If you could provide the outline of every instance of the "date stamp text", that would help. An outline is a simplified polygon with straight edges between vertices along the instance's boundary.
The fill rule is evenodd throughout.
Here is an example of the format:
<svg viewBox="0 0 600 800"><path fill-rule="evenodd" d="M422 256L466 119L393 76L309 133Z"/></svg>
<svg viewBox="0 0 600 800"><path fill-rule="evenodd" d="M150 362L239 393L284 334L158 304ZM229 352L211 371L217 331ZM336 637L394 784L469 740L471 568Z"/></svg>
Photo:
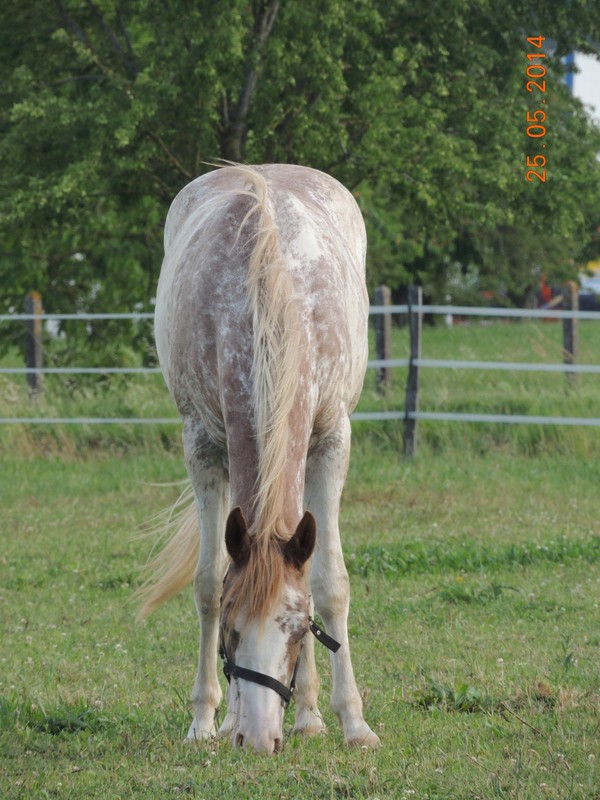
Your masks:
<svg viewBox="0 0 600 800"><path fill-rule="evenodd" d="M526 112L526 134L531 143L530 152L525 156L527 170L525 176L526 180L530 182L536 180L546 182L547 153L534 151L546 151L546 145L544 138L547 132L546 122L548 113L540 107L534 110ZM545 37L527 37L527 44L532 48L533 52L527 53L526 84L526 90L535 101L534 106L540 105L546 105L546 90L547 86L546 77L547 69L542 62L546 55L542 50ZM538 147L533 147L534 142Z"/></svg>

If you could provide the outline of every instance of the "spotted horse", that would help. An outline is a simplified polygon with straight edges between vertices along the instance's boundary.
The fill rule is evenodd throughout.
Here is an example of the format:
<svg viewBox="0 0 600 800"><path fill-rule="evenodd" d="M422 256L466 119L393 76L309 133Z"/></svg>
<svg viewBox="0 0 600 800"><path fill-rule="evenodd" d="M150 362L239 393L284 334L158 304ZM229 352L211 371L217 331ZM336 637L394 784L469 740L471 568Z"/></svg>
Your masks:
<svg viewBox="0 0 600 800"><path fill-rule="evenodd" d="M183 449L194 497L172 538L151 564L153 575L145 589L141 614L146 615L193 580L200 627L199 667L193 693L194 718L187 737L192 741L227 734L235 745L271 754L282 749L284 709L293 694L295 702L294 732L314 736L325 729L318 703L319 682L314 659L314 641L319 638L329 646L332 675L331 705L340 722L347 745L371 748L380 741L366 722L352 667L348 637L349 583L342 553L338 517L350 450L350 415L358 399L367 363L368 298L364 282L366 238L362 216L351 193L331 176L302 166L268 164L260 166L225 165L197 179L182 189L169 210L165 228L165 252L156 299L155 335L161 370L183 422ZM217 733L216 715L222 696L217 670L220 649L228 678L227 709ZM312 621L315 608L325 629Z"/></svg>

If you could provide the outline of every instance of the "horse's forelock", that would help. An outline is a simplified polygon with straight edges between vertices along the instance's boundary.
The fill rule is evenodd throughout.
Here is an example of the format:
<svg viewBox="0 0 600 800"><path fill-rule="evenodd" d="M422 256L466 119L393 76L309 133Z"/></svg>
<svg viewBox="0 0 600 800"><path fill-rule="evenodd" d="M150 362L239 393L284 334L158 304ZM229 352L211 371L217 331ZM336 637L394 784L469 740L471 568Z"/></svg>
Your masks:
<svg viewBox="0 0 600 800"><path fill-rule="evenodd" d="M290 568L284 559L281 541L278 537L271 536L258 546L256 541L250 549L248 559L245 564L232 568L227 577L223 588L222 605L224 616L234 620L243 614L247 620L265 618L277 600L281 597L285 583L286 573Z"/></svg>

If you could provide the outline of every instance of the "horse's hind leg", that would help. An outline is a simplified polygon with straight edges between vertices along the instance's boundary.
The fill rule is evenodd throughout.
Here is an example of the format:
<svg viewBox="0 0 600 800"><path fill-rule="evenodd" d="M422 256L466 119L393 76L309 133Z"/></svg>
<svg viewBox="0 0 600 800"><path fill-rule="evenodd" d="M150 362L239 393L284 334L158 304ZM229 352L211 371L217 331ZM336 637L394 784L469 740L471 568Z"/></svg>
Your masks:
<svg viewBox="0 0 600 800"><path fill-rule="evenodd" d="M217 675L217 649L219 625L220 599L226 562L224 543L225 518L229 508L229 486L222 453L208 438L202 425L198 421L187 419L184 425L183 441L186 464L195 494L200 526L200 552L194 580L195 601L199 619L200 633L198 671L192 695L194 718L187 736L188 740L203 739L216 734L215 717L222 695Z"/></svg>
<svg viewBox="0 0 600 800"><path fill-rule="evenodd" d="M331 655L332 675L332 687L331 706L341 723L346 743L350 745L373 747L379 743L379 739L364 720L361 698L356 685L351 662L347 626L349 607L349 581L343 558L339 529L339 504L347 470L350 446L350 421L344 416L337 431L316 447L308 458L305 495L308 508L317 520L317 536L310 577L313 596L316 608L323 620L327 633L342 644L339 651Z"/></svg>

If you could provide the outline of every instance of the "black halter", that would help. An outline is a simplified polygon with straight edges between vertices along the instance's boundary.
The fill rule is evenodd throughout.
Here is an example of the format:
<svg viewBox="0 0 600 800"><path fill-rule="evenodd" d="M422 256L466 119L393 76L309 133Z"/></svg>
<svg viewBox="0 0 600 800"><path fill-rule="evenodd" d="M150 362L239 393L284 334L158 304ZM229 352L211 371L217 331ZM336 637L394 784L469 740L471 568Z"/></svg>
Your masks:
<svg viewBox="0 0 600 800"><path fill-rule="evenodd" d="M295 665L289 689L279 681L272 677L256 671L237 666L234 662L230 661L226 652L223 635L221 637L219 653L223 661L224 674L229 684L232 677L242 679L272 689L281 697L284 708L287 708L295 690L297 672L300 659L300 654ZM341 645L321 628L309 616L309 629L318 640L334 653L338 651Z"/></svg>

